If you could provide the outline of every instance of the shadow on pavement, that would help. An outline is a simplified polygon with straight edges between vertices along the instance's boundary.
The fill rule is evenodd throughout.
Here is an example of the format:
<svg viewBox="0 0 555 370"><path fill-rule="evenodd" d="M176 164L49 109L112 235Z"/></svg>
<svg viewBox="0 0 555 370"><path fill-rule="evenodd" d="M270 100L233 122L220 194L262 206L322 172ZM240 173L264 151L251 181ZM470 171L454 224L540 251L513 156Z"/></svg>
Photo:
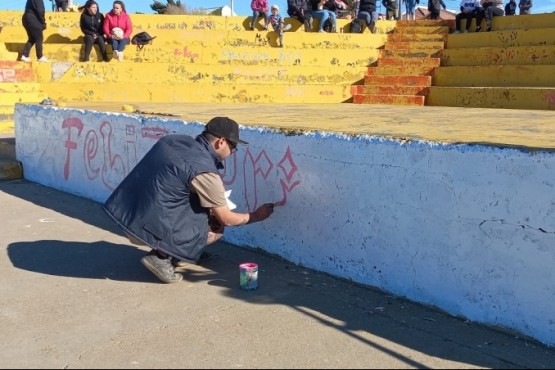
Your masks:
<svg viewBox="0 0 555 370"><path fill-rule="evenodd" d="M11 243L8 247L8 256L15 268L51 275L81 278L98 279L107 279L123 281L152 282L159 282L153 275L136 262L145 255L145 251L127 245L110 243L101 241L92 243L74 242L55 240L37 240L39 241Z"/></svg>

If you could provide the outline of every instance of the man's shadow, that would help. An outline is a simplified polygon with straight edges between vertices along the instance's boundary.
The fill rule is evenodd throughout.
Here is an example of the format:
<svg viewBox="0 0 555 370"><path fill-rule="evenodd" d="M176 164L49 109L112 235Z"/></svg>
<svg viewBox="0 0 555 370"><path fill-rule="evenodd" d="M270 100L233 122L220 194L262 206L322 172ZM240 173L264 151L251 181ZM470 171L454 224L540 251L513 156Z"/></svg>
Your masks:
<svg viewBox="0 0 555 370"><path fill-rule="evenodd" d="M11 243L8 247L8 256L14 267L25 270L49 275L95 279L106 279L122 281L130 281L160 283L155 277L138 262L146 253L145 251L128 245L100 241L91 243L81 242L73 242L57 240L40 240L36 241Z"/></svg>

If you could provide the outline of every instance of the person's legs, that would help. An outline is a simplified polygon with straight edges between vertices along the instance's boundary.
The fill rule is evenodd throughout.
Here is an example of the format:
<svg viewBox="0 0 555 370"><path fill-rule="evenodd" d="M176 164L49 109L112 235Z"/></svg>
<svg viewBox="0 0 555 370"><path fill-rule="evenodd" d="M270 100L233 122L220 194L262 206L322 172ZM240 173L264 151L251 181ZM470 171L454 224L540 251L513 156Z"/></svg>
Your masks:
<svg viewBox="0 0 555 370"><path fill-rule="evenodd" d="M372 12L371 15L371 25L370 29L372 33L374 33L376 32L376 28L375 25L378 18L378 13L376 12Z"/></svg>
<svg viewBox="0 0 555 370"><path fill-rule="evenodd" d="M253 15L251 21L250 28L253 29L255 28L255 25L257 21L260 14L259 11L253 10Z"/></svg>
<svg viewBox="0 0 555 370"><path fill-rule="evenodd" d="M119 41L117 49L119 52L123 52L126 46L130 44L130 39L128 38L124 38L126 39L119 40Z"/></svg>
<svg viewBox="0 0 555 370"><path fill-rule="evenodd" d="M184 277L179 273L175 273L175 268L172 257L169 256L160 251L153 249L149 254L141 259L142 264L164 283L175 283L181 281Z"/></svg>
<svg viewBox="0 0 555 370"><path fill-rule="evenodd" d="M269 13L267 12L261 12L262 17L263 15L264 21L264 29L266 30L268 29L269 21Z"/></svg>
<svg viewBox="0 0 555 370"><path fill-rule="evenodd" d="M92 35L85 35L84 38L84 45L85 47L83 61L85 62L89 61L90 54L92 50L93 45L95 41Z"/></svg>
<svg viewBox="0 0 555 370"><path fill-rule="evenodd" d="M492 20L494 16L503 16L504 14L504 10L498 8L493 6L490 6L487 10L486 23L488 32L491 31L492 27Z"/></svg>
<svg viewBox="0 0 555 370"><path fill-rule="evenodd" d="M332 26L332 32L336 32L337 28L337 17L335 12L331 11L328 10L328 19L330 19Z"/></svg>
<svg viewBox="0 0 555 370"><path fill-rule="evenodd" d="M325 23L329 17L329 13L326 11L322 10L318 10L312 12L313 17L319 19L319 27L318 32L325 32L323 29Z"/></svg>
<svg viewBox="0 0 555 370"><path fill-rule="evenodd" d="M31 49L35 43L34 34L28 26L24 26L26 32L28 37L28 40L24 46L23 50L22 51L22 57L24 57L24 59L28 59L30 54Z"/></svg>
<svg viewBox="0 0 555 370"><path fill-rule="evenodd" d="M105 40L103 36L97 36L96 40L94 41L99 45L99 49L101 53L103 59L106 63L108 61L108 57L107 57Z"/></svg>
<svg viewBox="0 0 555 370"><path fill-rule="evenodd" d="M463 13L458 13L455 18L455 33L456 33L460 32L461 20L464 15Z"/></svg>
<svg viewBox="0 0 555 370"><path fill-rule="evenodd" d="M372 17L370 13L365 11L360 11L357 16L357 18L363 20L365 24L368 28L370 28Z"/></svg>
<svg viewBox="0 0 555 370"><path fill-rule="evenodd" d="M470 23L473 16L474 17L476 18L476 27L475 32L481 32L482 28L481 29L481 24L485 15L486 17L486 12L483 8L479 8L474 11L475 12L469 13L472 15L468 18L467 23L467 29L471 28L470 27Z"/></svg>

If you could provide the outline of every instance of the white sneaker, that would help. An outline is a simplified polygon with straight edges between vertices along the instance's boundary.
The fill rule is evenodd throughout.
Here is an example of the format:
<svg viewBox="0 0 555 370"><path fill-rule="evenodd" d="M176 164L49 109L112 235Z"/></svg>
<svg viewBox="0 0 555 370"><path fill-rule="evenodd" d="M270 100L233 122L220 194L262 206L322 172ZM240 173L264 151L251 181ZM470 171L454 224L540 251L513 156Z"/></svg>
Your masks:
<svg viewBox="0 0 555 370"><path fill-rule="evenodd" d="M31 58L29 57L24 56L22 55L20 59L22 61L27 62L31 62Z"/></svg>
<svg viewBox="0 0 555 370"><path fill-rule="evenodd" d="M39 60L38 58L38 62L48 62L48 59L46 57L42 56Z"/></svg>
<svg viewBox="0 0 555 370"><path fill-rule="evenodd" d="M118 61L121 62L122 62L124 57L124 53L122 52L118 52Z"/></svg>
<svg viewBox="0 0 555 370"><path fill-rule="evenodd" d="M117 50L114 50L113 53L113 57L114 59L118 59L119 58L119 54Z"/></svg>
<svg viewBox="0 0 555 370"><path fill-rule="evenodd" d="M286 24L283 29L283 31L287 31L291 29L292 27L292 25L290 24Z"/></svg>
<svg viewBox="0 0 555 370"><path fill-rule="evenodd" d="M460 31L458 30L456 30L452 33L456 34L460 34Z"/></svg>

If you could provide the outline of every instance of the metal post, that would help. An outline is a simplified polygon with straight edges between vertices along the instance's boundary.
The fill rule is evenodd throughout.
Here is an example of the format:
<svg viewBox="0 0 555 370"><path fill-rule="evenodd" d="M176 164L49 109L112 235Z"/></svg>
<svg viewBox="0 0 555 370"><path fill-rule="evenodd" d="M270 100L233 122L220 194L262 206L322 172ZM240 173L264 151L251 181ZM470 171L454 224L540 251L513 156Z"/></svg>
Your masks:
<svg viewBox="0 0 555 370"><path fill-rule="evenodd" d="M231 16L235 15L234 14L234 0L230 0L231 4Z"/></svg>

